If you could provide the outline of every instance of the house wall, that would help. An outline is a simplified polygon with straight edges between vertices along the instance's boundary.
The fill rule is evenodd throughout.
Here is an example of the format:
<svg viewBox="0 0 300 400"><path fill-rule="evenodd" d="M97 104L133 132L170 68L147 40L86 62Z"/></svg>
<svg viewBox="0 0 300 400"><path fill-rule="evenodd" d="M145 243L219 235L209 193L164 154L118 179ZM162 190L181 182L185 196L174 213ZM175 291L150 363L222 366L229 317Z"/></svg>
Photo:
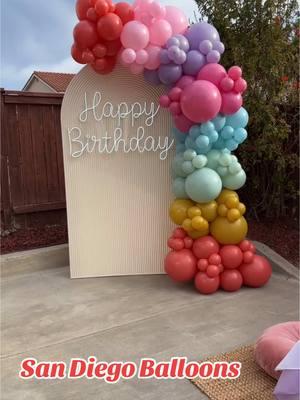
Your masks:
<svg viewBox="0 0 300 400"><path fill-rule="evenodd" d="M34 78L26 90L28 92L34 92L51 93L55 93L55 91L41 81L36 78Z"/></svg>

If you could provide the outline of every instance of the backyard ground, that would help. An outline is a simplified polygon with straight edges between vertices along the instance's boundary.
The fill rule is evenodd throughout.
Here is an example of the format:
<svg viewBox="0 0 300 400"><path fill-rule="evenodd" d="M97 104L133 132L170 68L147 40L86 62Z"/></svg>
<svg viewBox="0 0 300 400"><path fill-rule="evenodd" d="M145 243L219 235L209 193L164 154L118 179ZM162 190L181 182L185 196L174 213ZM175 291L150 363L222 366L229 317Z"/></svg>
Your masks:
<svg viewBox="0 0 300 400"><path fill-rule="evenodd" d="M252 220L248 221L249 225L249 238L259 241L267 245L294 265L299 267L299 231L296 223L291 224L289 220L285 221L281 219L280 221L268 220L262 221ZM18 251L67 243L68 241L67 225L55 225L53 226L35 227L28 229L20 229L6 236L2 237L1 244L1 254Z"/></svg>

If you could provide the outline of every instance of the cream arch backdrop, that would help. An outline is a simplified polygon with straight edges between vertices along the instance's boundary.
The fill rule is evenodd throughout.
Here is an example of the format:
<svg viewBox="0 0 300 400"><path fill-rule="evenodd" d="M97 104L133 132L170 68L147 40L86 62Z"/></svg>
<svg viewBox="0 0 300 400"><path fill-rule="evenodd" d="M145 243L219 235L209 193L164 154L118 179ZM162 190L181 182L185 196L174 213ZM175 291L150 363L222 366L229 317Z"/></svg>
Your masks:
<svg viewBox="0 0 300 400"><path fill-rule="evenodd" d="M76 278L101 276L163 273L163 262L167 249L166 241L173 226L168 217L168 210L171 199L171 184L170 163L173 157L174 147L167 151L173 140L170 136L171 120L169 112L160 108L152 121L151 117L158 108L158 100L163 89L151 86L143 80L143 76L132 75L121 66L108 76L97 74L87 65L73 79L64 97L61 116L68 222L71 278ZM137 139L130 139L136 137L141 138L143 131L140 127L144 127L144 137L139 143L139 149L147 148L141 154L138 149L125 154L124 150L137 148ZM95 115L91 109L84 113L86 106L92 107L95 92ZM89 135L89 152L82 147L87 143L85 135ZM114 114L116 118L108 117L100 118L104 107L105 115ZM156 148L160 145L158 151L152 151L151 144ZM133 105L133 113L125 105ZM149 116L137 114L143 114L144 109ZM105 140L105 136L115 138ZM118 106L120 113L117 117Z"/></svg>

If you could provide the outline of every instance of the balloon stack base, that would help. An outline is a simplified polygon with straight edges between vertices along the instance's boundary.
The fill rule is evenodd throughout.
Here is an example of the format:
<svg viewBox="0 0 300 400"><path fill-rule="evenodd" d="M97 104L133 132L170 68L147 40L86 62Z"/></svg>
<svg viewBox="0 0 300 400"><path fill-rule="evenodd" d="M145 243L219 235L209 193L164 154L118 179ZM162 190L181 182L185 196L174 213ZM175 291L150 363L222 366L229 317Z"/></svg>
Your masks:
<svg viewBox="0 0 300 400"><path fill-rule="evenodd" d="M265 257L256 254L256 249L253 243L248 240L243 240L237 244L223 245L217 242L213 236L209 235L194 239L188 236L184 229L180 228L176 228L168 241L168 245L171 249L165 259L165 271L175 282L185 282L194 281L195 287L201 294L211 294L221 289L228 292L233 292L238 290L243 286L258 288L264 286L270 279L272 272L271 265Z"/></svg>

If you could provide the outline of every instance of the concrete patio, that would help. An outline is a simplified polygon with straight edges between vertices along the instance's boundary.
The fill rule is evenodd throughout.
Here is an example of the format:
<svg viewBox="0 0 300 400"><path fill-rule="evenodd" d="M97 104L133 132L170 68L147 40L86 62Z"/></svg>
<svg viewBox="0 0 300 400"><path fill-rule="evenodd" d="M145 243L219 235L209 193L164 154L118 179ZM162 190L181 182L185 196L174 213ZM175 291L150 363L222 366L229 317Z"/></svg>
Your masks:
<svg viewBox="0 0 300 400"><path fill-rule="evenodd" d="M2 400L72 400L76 399L123 400L170 400L198 400L207 398L187 380L129 380L110 385L98 380L39 380L21 381L18 377L21 360L29 356L40 360L62 360L68 362L73 357L87 358L92 354L100 360L129 360L138 361L145 356L167 361L174 356L186 356L190 360L200 360L208 356L231 350L242 345L253 343L263 330L270 325L299 318L298 280L277 268L268 285L261 289L245 289L233 294L221 292L211 296L201 296L190 286L175 285L165 276L140 276L70 280L67 266L54 268L50 260L44 268L26 268L20 263L14 267L12 260L9 271L2 279Z"/></svg>

